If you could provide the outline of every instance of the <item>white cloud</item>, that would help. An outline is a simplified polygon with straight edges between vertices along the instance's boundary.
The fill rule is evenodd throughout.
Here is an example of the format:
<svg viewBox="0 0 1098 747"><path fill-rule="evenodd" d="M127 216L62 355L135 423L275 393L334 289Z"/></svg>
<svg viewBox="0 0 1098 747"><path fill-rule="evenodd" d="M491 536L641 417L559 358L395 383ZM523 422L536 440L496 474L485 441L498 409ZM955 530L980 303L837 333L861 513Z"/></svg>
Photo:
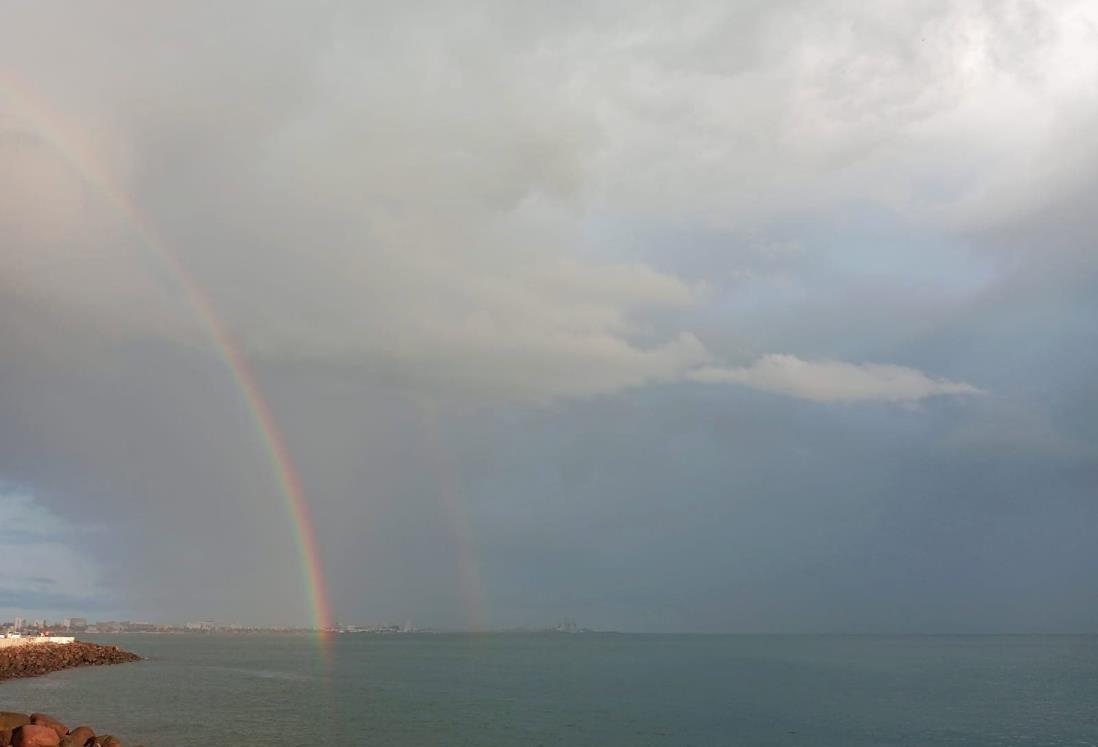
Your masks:
<svg viewBox="0 0 1098 747"><path fill-rule="evenodd" d="M717 383L735 383L761 390L821 402L883 401L888 402L912 402L939 395L970 395L983 393L978 388L966 383L931 377L919 370L902 366L870 363L860 364L832 360L806 361L789 354L768 354L746 367L705 367L691 373L690 378L697 381Z"/></svg>

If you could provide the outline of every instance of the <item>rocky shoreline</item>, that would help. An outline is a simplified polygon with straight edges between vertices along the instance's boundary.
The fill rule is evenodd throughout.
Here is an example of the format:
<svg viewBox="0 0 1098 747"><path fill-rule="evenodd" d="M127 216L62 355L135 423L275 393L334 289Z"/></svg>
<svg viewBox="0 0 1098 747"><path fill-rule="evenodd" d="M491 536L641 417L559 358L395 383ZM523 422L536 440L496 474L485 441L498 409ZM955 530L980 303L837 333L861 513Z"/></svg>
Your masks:
<svg viewBox="0 0 1098 747"><path fill-rule="evenodd" d="M0 649L0 680L37 676L73 667L110 665L138 661L141 657L118 647L84 642L75 642L66 644L35 643L22 646ZM125 747L120 739L111 735L99 735L90 727L81 725L71 729L57 719L42 713L27 714L0 710L0 747Z"/></svg>

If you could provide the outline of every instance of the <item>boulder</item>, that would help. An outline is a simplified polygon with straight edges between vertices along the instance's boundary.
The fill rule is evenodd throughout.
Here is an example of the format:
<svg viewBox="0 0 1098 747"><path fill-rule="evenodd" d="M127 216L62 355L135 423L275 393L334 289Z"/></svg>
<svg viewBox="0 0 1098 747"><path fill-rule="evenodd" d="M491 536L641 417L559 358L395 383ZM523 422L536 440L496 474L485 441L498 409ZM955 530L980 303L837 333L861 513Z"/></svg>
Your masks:
<svg viewBox="0 0 1098 747"><path fill-rule="evenodd" d="M98 744L102 747L124 747L120 739L111 735L107 735L97 739Z"/></svg>
<svg viewBox="0 0 1098 747"><path fill-rule="evenodd" d="M19 727L13 731L12 742L12 747L59 747L61 738L52 727L28 724Z"/></svg>
<svg viewBox="0 0 1098 747"><path fill-rule="evenodd" d="M30 722L29 717L25 714L13 712L0 711L0 747L7 747L11 744L12 734L15 729Z"/></svg>
<svg viewBox="0 0 1098 747"><path fill-rule="evenodd" d="M94 740L95 734L93 730L87 726L78 726L70 731L68 735L74 747L84 747L88 744L89 740Z"/></svg>
<svg viewBox="0 0 1098 747"><path fill-rule="evenodd" d="M52 728L57 732L59 737L65 736L69 731L68 727L55 718L47 714L41 713L31 713L30 718L31 724L45 726Z"/></svg>
<svg viewBox="0 0 1098 747"><path fill-rule="evenodd" d="M25 714L17 712L0 711L0 729L13 730L18 727L30 723L30 717Z"/></svg>

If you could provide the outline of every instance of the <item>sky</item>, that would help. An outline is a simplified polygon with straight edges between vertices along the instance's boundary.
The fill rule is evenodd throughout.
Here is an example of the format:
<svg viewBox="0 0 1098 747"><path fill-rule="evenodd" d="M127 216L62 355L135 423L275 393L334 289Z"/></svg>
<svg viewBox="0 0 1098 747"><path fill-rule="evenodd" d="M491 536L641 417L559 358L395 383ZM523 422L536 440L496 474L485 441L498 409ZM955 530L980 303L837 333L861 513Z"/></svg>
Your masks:
<svg viewBox="0 0 1098 747"><path fill-rule="evenodd" d="M1098 632L1098 262L1098 8L1090 2L552 2L380 3L9 3L0 34L0 615L307 625L314 619L299 538L314 538L335 621L472 629L551 625L567 617L594 628L657 632ZM313 527L305 531L288 507L255 408L223 346L227 342L250 373L298 475Z"/></svg>

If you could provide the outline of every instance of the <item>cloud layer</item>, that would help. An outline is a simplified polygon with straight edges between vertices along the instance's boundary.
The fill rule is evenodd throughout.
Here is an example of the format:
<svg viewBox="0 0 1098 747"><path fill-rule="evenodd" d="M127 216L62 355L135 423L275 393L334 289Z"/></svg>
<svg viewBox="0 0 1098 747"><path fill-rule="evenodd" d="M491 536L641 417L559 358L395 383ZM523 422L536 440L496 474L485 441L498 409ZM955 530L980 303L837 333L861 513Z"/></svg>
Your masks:
<svg viewBox="0 0 1098 747"><path fill-rule="evenodd" d="M62 58L29 35L10 34L2 61L9 91L3 107L4 282L108 328L182 337L195 332L174 280L95 183L101 178L122 191L211 295L230 327L257 354L365 357L408 374L534 397L596 392L677 378L712 356L690 330L646 327L642 320L663 309L697 304L701 288L647 265L584 256L582 234L591 211L743 231L801 212L869 198L943 226L989 227L1037 208L1071 185L1075 156L1058 152L1059 144L1094 120L1096 108L1074 95L1098 74L1098 58L1085 37L1086 3L1046 9L1019 3L995 12L945 5L905 11L838 12L815 4L726 8L706 3L628 13L611 2L581 14L543 9L528 16L494 8L332 9L300 17L284 9L269 36L258 40L243 8L215 22L223 32L194 48L134 39L120 51L109 14L68 21L53 30ZM200 5L182 11L146 10L126 22L157 31L203 27L215 18ZM49 9L25 9L24 24L46 28L61 21ZM76 65L99 82L94 97L81 90ZM140 71L118 74L120 58L141 57ZM1036 172L1013 156L1021 150L1043 166Z"/></svg>

